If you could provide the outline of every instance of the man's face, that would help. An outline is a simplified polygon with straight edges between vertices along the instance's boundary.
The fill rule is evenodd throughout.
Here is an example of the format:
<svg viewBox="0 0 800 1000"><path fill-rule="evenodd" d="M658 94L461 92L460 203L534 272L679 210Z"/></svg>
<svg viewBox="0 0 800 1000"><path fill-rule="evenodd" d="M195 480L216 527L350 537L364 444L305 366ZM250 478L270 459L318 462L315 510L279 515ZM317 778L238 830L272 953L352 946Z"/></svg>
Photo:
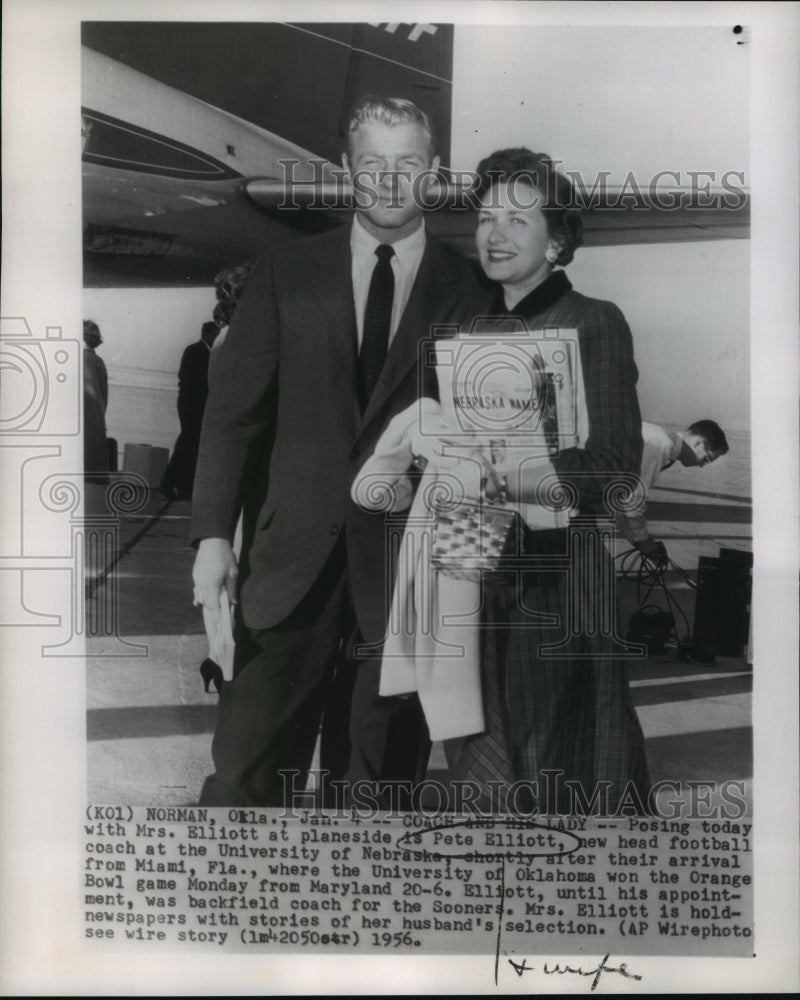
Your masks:
<svg viewBox="0 0 800 1000"><path fill-rule="evenodd" d="M376 122L364 122L352 136L350 154L343 156L343 163L353 180L359 217L366 230L383 242L395 242L417 229L422 212L420 201L429 181L439 166L439 158L430 156L430 141L424 130L414 123L387 125Z"/></svg>
<svg viewBox="0 0 800 1000"><path fill-rule="evenodd" d="M678 458L684 466L704 466L714 461L719 457L719 453L710 448L705 438L697 434L689 433L684 436L685 447Z"/></svg>

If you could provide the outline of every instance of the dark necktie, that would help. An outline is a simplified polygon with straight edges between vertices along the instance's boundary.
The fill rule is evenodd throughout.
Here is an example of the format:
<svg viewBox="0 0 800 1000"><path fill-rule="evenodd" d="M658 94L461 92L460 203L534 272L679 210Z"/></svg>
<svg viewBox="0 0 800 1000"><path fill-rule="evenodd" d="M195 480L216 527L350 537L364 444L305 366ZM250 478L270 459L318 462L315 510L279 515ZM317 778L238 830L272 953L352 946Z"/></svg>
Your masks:
<svg viewBox="0 0 800 1000"><path fill-rule="evenodd" d="M387 355L394 294L394 277L391 261L394 251L391 245L383 244L376 248L375 253L378 258L371 277L364 317L362 344L359 355L359 378L360 400L362 411L366 409L369 400L383 368Z"/></svg>

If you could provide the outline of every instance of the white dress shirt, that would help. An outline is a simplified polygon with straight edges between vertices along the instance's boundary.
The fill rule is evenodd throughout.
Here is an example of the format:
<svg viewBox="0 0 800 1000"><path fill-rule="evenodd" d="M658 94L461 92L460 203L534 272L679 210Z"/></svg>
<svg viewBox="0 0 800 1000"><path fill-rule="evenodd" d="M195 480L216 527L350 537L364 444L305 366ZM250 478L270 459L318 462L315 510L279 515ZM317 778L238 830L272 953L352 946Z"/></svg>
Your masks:
<svg viewBox="0 0 800 1000"><path fill-rule="evenodd" d="M678 434L667 431L659 426L646 422L642 422L643 450L640 477L645 490L645 500L650 489L656 482L661 471L677 459L683 445L683 440ZM643 507L638 512L618 515L617 524L622 534L633 543L645 541L650 537L646 517L646 511Z"/></svg>
<svg viewBox="0 0 800 1000"><path fill-rule="evenodd" d="M391 260L395 284L389 339L391 343L407 304L426 245L426 234L424 224L421 219L419 227L408 236L391 244L394 254ZM373 270L378 261L375 251L381 242L366 231L356 215L351 230L352 276L359 351L362 343L365 309Z"/></svg>

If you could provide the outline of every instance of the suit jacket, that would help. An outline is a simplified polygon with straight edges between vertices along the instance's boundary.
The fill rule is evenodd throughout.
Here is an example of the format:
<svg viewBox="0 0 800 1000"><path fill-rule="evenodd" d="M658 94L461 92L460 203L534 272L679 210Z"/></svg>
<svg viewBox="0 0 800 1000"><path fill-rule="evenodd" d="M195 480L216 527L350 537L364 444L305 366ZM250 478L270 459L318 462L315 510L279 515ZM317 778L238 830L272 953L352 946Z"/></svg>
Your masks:
<svg viewBox="0 0 800 1000"><path fill-rule="evenodd" d="M381 377L362 416L357 399L357 335L352 283L349 226L275 249L262 259L246 286L216 364L205 415L194 495L192 537L232 537L249 482L268 463L266 498L257 517L241 598L244 621L252 628L268 628L281 622L308 592L342 532L346 537L348 573L359 626L367 642L382 641L395 570L389 566L384 514L361 511L350 499L350 485L390 419L422 394L419 342L431 335L431 325L465 323L488 307L488 297L471 263L430 236L407 304L392 342Z"/></svg>
<svg viewBox="0 0 800 1000"><path fill-rule="evenodd" d="M178 374L178 384L179 388L177 406L182 429L196 430L199 434L208 392L208 377L210 350L204 341L200 340L187 346L183 353Z"/></svg>

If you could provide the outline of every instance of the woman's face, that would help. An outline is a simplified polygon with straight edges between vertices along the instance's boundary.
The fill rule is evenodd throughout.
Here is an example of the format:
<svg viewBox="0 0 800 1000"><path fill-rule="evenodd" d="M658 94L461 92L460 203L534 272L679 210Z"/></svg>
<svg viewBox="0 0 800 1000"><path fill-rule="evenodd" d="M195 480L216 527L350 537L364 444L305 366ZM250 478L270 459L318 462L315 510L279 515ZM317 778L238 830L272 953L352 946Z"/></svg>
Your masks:
<svg viewBox="0 0 800 1000"><path fill-rule="evenodd" d="M550 274L552 266L546 259L546 251L555 245L549 235L544 214L538 206L544 198L531 184L523 182L510 185L503 182L495 185L484 194L479 211L476 240L480 263L487 276L510 288L533 287Z"/></svg>

